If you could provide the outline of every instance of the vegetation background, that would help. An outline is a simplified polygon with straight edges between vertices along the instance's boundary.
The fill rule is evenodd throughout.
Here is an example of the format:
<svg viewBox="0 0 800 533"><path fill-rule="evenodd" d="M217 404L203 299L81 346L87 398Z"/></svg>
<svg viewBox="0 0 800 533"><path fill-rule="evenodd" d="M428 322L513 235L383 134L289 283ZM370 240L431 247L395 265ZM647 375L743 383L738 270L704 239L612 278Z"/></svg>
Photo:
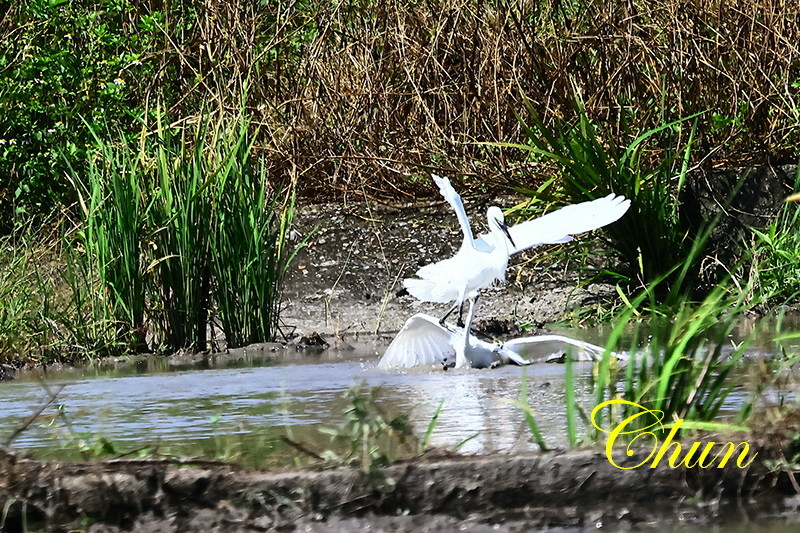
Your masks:
<svg viewBox="0 0 800 533"><path fill-rule="evenodd" d="M433 193L427 181L431 170L463 179L461 186L478 190L506 186L549 200L576 201L613 189L634 199L633 209L609 240L627 267L617 278L642 286L672 274L666 287L695 287L709 231L682 214L688 176L721 167L796 162L800 118L800 6L790 0L609 2L602 0L377 2L369 0L248 1L244 0L33 0L0 4L0 231L7 237L0 317L0 353L18 354L34 346L45 346L44 353L107 353L127 349L154 347L169 350L203 347L211 312L228 317L226 337L247 341L274 334L275 314L232 323L241 303L227 297L250 287L246 301L278 301L281 276L292 254L282 242L292 214L261 216L289 205L295 192L303 201L361 199L409 199ZM766 266L753 284L784 301L798 293L798 283L784 284L792 254L790 231L796 215L792 212L758 234L749 235L749 254ZM221 285L230 242L249 242L241 235L251 236L255 247L277 253L234 288ZM204 219L217 229L229 217L241 219L237 234L196 235L189 228ZM98 214L112 207L128 218L115 220ZM675 274L674 263L689 263L692 271ZM242 207L224 214L220 202ZM66 257L71 269L51 267ZM263 269L270 272L270 280L255 279ZM190 271L195 284L181 285Z"/></svg>
<svg viewBox="0 0 800 533"><path fill-rule="evenodd" d="M748 347L746 340L729 349L732 332L746 312L795 301L800 293L800 214L790 205L758 227L734 231L720 221L728 194L742 184L714 170L797 162L800 131L800 5L796 0L492 0L341 0L0 0L0 367L83 361L120 353L201 351L209 348L209 334L217 325L231 348L276 337L282 280L297 249L287 242L296 201L405 200L433 194L428 177L431 171L461 180L458 190L514 189L548 205L586 200L613 191L632 199L631 209L603 238L620 265L599 272L616 283L619 296L609 350L630 330L636 340L647 338L646 356L629 364L621 381L609 356L602 362L594 382L597 404L616 395L709 428L735 384L728 378ZM407 439L406 419L373 414L373 396L356 391L348 397L347 423L330 435L349 448L336 459L348 464L359 458L365 470L392 460L369 440ZM577 406L568 362L566 396L569 442L577 445ZM756 383L765 390L797 362L797 356L783 358ZM519 404L535 437L544 450L523 383ZM736 253L723 256L717 237L721 232ZM778 182L779 197L800 182ZM717 196L700 198L704 182ZM115 453L112 445L100 439L100 451ZM438 411L420 448L426 448Z"/></svg>
<svg viewBox="0 0 800 533"><path fill-rule="evenodd" d="M416 195L430 169L474 178L473 184L539 184L549 173L524 152L486 147L485 142L520 142L523 132L518 116L527 98L548 126L561 119L574 124L576 95L605 136L623 145L643 132L702 111L694 155L706 164L731 166L768 161L795 162L800 114L800 17L798 5L790 0L749 0L738 3L665 0L613 2L586 0L373 2L369 0L246 1L33 0L0 3L0 205L5 232L10 229L15 212L48 212L75 195L64 175L67 161L77 168L85 164L93 139L88 126L101 133L120 130L133 137L154 120L157 106L165 105L175 126L197 120L201 110L223 114L237 109L246 90L246 106L260 132L254 149L265 158L271 181L295 184L303 195L315 198L356 194L392 198Z"/></svg>

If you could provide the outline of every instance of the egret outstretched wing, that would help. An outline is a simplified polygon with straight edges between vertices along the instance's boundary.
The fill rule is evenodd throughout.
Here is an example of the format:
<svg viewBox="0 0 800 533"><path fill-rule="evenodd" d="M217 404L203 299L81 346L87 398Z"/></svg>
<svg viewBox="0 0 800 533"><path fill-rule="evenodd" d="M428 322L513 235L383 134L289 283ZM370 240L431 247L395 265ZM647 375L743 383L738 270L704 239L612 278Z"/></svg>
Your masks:
<svg viewBox="0 0 800 533"><path fill-rule="evenodd" d="M393 340L378 364L378 368L409 368L422 365L453 364L457 368L487 368L499 363L507 363L511 362L521 365L530 364L523 356L511 349L499 344L487 342L476 338L469 333L469 328L474 317L474 302L470 307L467 325L462 329L453 329L442 326L435 317L424 314L416 314L409 319Z"/></svg>
<svg viewBox="0 0 800 533"><path fill-rule="evenodd" d="M455 349L452 343L453 334L439 325L437 318L424 314L416 314L409 319L394 339L379 362L377 367L384 368L408 368L421 365L431 365L440 364L447 360L454 360L455 354Z"/></svg>
<svg viewBox="0 0 800 533"><path fill-rule="evenodd" d="M568 242L575 235L598 228L619 219L630 206L630 200L611 194L606 197L562 208L537 219L508 228L502 210L496 206L490 206L487 210L487 223L491 233L474 238L461 198L447 179L433 175L442 195L455 211L463 233L463 242L457 253L451 257L420 267L416 273L417 279L405 279L403 285L411 295L422 301L437 302L456 302L442 319L461 306L467 298L474 300L482 289L490 286L497 281L504 281L509 259L513 254L540 244Z"/></svg>
<svg viewBox="0 0 800 533"><path fill-rule="evenodd" d="M470 226L469 221L460 196L455 190L448 179L432 174L432 178L439 188L440 193L451 206L456 214L464 236L463 245L473 246L474 236Z"/></svg>
<svg viewBox="0 0 800 533"><path fill-rule="evenodd" d="M599 228L618 220L630 207L630 200L610 193L608 196L594 200L564 207L535 219L509 227L509 232L514 243L513 249L510 250L510 255L541 244L550 244L567 242L571 240L572 236ZM483 234L478 238L487 242L491 246L495 245L493 241L495 237L491 234Z"/></svg>
<svg viewBox="0 0 800 533"><path fill-rule="evenodd" d="M506 349L512 351L530 360L530 363L547 362L553 359L556 354L560 356L564 351L565 344L577 348L571 355L574 361L598 361L602 359L605 348L569 337L561 335L540 335L538 336L524 337L510 340L502 345ZM627 359L622 354L611 353L616 359Z"/></svg>

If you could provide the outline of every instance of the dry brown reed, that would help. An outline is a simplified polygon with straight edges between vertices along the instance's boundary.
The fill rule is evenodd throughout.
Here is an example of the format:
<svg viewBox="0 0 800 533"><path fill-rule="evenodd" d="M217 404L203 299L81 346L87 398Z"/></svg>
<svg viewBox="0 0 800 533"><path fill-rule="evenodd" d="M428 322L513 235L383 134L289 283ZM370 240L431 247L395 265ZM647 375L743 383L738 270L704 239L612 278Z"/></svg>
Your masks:
<svg viewBox="0 0 800 533"><path fill-rule="evenodd" d="M162 69L152 88L170 87L181 96L173 107L184 116L190 116L198 101L216 102L221 109L238 109L241 87L248 86L249 105L262 129L258 147L267 156L271 177L295 182L306 193L395 197L415 194L428 170L480 178L492 182L535 182L540 169L525 154L488 147L475 142L520 140L520 126L514 112L522 110L525 95L547 121L555 117L572 120L575 94L579 94L590 117L624 144L624 138L699 111L707 111L702 118L698 156L714 153L714 161L731 165L771 158L795 157L800 120L800 5L794 0L627 0L480 1L476 0L373 1L369 0L300 0L256 6L251 0L183 0L185 13L196 13L197 25L177 35L167 21Z"/></svg>

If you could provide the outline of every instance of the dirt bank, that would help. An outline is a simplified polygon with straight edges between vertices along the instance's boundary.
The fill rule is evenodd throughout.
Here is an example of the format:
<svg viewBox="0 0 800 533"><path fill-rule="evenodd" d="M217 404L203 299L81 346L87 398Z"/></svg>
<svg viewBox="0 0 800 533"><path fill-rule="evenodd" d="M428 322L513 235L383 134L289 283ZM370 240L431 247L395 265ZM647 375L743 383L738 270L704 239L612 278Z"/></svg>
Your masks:
<svg viewBox="0 0 800 533"><path fill-rule="evenodd" d="M448 204L437 200L426 204L388 206L374 203L362 203L346 206L326 204L307 206L300 209L294 226L297 240L318 228L294 262L287 277L282 318L288 329L303 335L315 331L327 336L345 335L355 337L378 332L397 332L412 313L444 314L449 305L418 302L410 295L399 295L404 277L411 277L420 266L450 256L457 250L462 238L456 217ZM554 249L550 246L513 257L507 276L508 283L485 291L479 302L478 317L499 319L510 324L528 324L536 327L563 319L570 311L616 296L613 286L593 284L585 288L575 288L580 278L572 271L547 272L530 258ZM476 229L481 227L488 204L467 197L464 203ZM504 207L511 207L524 201L523 197L502 197L491 202Z"/></svg>
<svg viewBox="0 0 800 533"><path fill-rule="evenodd" d="M91 531L254 531L277 530L330 531L359 530L369 525L371 530L416 530L522 531L535 528L624 529L651 524L718 519L734 508L739 519L757 506L760 512L778 513L790 491L785 481L767 472L759 462L744 470L728 465L725 469L641 468L623 471L612 466L600 450L515 456L424 458L392 466L371 477L356 469L274 473L240 471L231 465L199 464L180 465L169 461L121 461L69 464L31 461L0 453L0 501L7 501L6 531L21 531L23 526L53 530L87 529ZM645 460L650 449L629 457L621 452L614 457L619 466L633 466Z"/></svg>

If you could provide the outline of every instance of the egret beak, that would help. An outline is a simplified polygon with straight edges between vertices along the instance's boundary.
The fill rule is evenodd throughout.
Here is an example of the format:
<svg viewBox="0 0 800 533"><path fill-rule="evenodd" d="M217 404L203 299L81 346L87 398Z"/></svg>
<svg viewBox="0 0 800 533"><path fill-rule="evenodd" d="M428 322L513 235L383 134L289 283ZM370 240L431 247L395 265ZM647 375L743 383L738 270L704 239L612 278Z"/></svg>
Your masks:
<svg viewBox="0 0 800 533"><path fill-rule="evenodd" d="M505 222L503 222L499 224L501 229L508 239L514 248L516 248L516 245L513 240L510 234L508 226Z"/></svg>
<svg viewBox="0 0 800 533"><path fill-rule="evenodd" d="M784 201L787 202L791 202L800 200L800 192L798 192L787 197Z"/></svg>

